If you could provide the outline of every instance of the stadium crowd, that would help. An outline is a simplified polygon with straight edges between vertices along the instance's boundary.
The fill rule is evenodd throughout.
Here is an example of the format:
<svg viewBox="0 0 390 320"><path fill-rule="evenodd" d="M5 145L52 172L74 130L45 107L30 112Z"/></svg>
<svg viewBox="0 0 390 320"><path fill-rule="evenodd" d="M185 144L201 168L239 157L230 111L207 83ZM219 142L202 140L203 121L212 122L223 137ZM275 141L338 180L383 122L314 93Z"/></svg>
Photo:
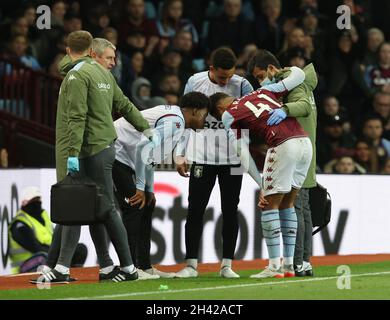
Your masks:
<svg viewBox="0 0 390 320"><path fill-rule="evenodd" d="M317 159L319 172L347 174L381 173L390 175L390 41L390 20L386 19L390 12L390 0L369 1L365 0L322 1L316 0L197 0L144 0L82 0L28 1L2 1L0 12L0 57L17 61L35 70L40 70L60 78L57 64L65 56L66 38L69 33L82 29L90 31L94 37L102 37L110 41L117 47L116 64L112 71L123 92L142 110L158 104L177 104L188 78L194 73L208 69L210 53L218 47L227 46L233 49L238 59L236 73L246 77L255 88L259 87L257 81L247 74L247 64L252 54L259 48L267 49L276 54L283 65L303 67L313 61L319 77L319 84L314 94L318 107L318 122ZM36 26L37 6L45 3L51 7L51 30L39 30ZM338 16L336 12L337 5L348 5L351 11L351 29L339 30L336 23ZM6 162L6 151L2 151L2 167Z"/></svg>

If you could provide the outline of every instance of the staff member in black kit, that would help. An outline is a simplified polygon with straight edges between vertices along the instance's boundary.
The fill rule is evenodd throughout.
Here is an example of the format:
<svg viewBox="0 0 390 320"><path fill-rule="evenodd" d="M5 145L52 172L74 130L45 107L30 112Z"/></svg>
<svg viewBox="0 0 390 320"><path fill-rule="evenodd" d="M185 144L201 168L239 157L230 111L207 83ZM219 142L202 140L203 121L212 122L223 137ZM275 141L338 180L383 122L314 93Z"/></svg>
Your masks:
<svg viewBox="0 0 390 320"><path fill-rule="evenodd" d="M190 178L189 185L189 202L188 213L185 228L186 260L186 267L176 273L176 277L181 278L198 277L197 267L198 263L199 245L203 228L203 217L217 177L220 187L223 222L222 236L223 240L223 257L220 274L223 278L239 278L239 275L232 270L232 266L238 233L238 217L237 210L242 181L242 174L232 173L232 168L241 166L239 160L234 154L232 146L228 146L227 135L222 123L209 114L206 119L205 128L202 133L192 134L187 141L178 145L177 154L183 157L177 166L177 170L181 176ZM237 98L254 91L251 84L244 78L234 74L236 66L237 58L231 49L221 47L212 52L210 70L201 72L190 77L186 85L184 94L193 91L197 91L209 96L221 91ZM187 174L188 166L184 156L186 152L187 159L193 162L190 175Z"/></svg>

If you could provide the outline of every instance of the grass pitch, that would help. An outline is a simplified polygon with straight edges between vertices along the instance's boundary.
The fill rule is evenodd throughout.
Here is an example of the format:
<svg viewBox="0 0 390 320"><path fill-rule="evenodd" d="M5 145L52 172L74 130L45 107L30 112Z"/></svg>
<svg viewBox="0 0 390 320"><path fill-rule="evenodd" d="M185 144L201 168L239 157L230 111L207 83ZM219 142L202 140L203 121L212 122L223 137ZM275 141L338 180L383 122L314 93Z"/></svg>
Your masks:
<svg viewBox="0 0 390 320"><path fill-rule="evenodd" d="M55 299L96 300L100 299L107 300L192 300L260 300L296 299L301 300L332 299L340 300L357 299L371 299L390 300L390 261L378 263L362 264L348 266L351 272L349 277L344 268L338 270L338 266L323 266L315 268L315 277L279 279L249 279L250 275L259 272L259 270L245 271L239 272L241 279L221 279L217 273L205 273L194 279L163 279L122 283L118 284L109 282L92 284L68 285L59 285L53 286L49 289L41 289L35 288L31 289L9 290L0 291L0 299L23 299L40 300Z"/></svg>

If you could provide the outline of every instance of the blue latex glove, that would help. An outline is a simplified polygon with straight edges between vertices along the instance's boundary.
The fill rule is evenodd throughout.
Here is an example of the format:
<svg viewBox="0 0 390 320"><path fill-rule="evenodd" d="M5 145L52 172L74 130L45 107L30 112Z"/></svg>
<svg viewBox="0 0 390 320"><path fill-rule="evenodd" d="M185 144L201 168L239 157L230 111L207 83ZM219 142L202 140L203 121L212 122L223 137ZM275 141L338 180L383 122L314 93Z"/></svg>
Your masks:
<svg viewBox="0 0 390 320"><path fill-rule="evenodd" d="M279 124L280 122L284 120L287 116L286 112L282 109L281 108L277 109L273 109L273 110L269 112L270 117L269 118L267 121L267 125L269 125L270 126Z"/></svg>
<svg viewBox="0 0 390 320"><path fill-rule="evenodd" d="M69 157L67 161L67 169L69 173L74 173L79 171L79 161L77 157Z"/></svg>

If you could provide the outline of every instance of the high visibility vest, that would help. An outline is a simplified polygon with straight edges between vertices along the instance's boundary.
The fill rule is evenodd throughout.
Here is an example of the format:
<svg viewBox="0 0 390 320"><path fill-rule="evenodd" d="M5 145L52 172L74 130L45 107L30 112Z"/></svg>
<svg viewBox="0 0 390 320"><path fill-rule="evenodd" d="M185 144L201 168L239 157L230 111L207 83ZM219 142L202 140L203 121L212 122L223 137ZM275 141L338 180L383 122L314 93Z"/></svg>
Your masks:
<svg viewBox="0 0 390 320"><path fill-rule="evenodd" d="M28 226L33 232L37 241L43 245L50 245L52 241L53 229L52 223L48 214L45 210L42 213L42 217L46 225L43 225L36 219L24 211L20 210L15 217L9 227L9 233L10 254L12 273L14 274L20 272L20 266L27 260L33 256L32 252L28 251L17 243L13 238L10 230L12 225L18 222L22 222Z"/></svg>

